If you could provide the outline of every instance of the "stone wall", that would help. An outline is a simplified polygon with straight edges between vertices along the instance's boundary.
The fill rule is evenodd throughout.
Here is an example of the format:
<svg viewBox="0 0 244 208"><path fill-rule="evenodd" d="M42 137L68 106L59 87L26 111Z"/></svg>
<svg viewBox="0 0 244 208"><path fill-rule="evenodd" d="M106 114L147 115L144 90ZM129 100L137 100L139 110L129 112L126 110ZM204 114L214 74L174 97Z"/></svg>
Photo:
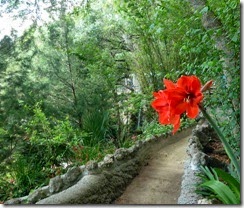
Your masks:
<svg viewBox="0 0 244 208"><path fill-rule="evenodd" d="M212 202L204 198L196 193L196 184L200 183L201 179L197 175L200 171L200 166L210 165L211 167L216 165L211 157L204 153L204 147L211 139L217 135L207 122L202 123L204 124L198 125L192 130L192 135L189 139L187 150L188 157L185 163L184 172L183 179L182 177L181 191L180 195L178 199L178 204L211 204Z"/></svg>
<svg viewBox="0 0 244 208"><path fill-rule="evenodd" d="M27 196L6 201L5 204L107 204L111 203L123 193L126 187L139 172L142 166L146 164L151 155L158 151L163 145L167 145L168 142L175 137L184 137L191 134L192 128L191 128L175 134L170 140L165 137L156 137L143 141L137 141L136 144L129 148L121 148L116 150L114 154L107 154L101 162L90 161L85 165L78 167L71 167L64 175L60 175L50 179L49 185L38 189L34 191Z"/></svg>

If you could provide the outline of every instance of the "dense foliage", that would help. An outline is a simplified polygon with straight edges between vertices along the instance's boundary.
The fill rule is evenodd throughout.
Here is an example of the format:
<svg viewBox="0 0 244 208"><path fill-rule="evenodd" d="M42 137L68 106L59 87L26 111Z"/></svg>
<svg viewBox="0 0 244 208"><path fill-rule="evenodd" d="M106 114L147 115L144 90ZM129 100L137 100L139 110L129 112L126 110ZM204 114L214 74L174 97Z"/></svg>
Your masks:
<svg viewBox="0 0 244 208"><path fill-rule="evenodd" d="M157 116L150 106L152 99L152 92L163 88L162 78L175 80L180 76L193 74L198 76L203 84L210 79L214 79L214 89L204 99L207 108L216 118L220 127L235 151L240 158L240 19L239 4L237 0L219 1L207 0L203 8L199 9L193 8L189 1L167 0L156 1L152 0L115 0L85 1L79 5L74 5L70 8L71 1L60 0L44 1L40 0L27 11L36 15L32 25L19 37L14 29L11 35L5 36L0 42L0 168L0 201L28 194L31 190L47 183L50 177L61 173L67 165L83 164L89 160L102 158L105 154L113 152L116 148L129 146L137 139L142 139L155 134L163 134L172 130L169 126L158 126ZM218 22L217 27L204 28L203 16L210 12ZM2 2L5 12L11 13L22 7L18 1ZM39 25L40 5L49 4L45 7L52 20ZM17 17L25 19L28 12L23 12ZM220 42L225 47L221 51L217 46Z"/></svg>

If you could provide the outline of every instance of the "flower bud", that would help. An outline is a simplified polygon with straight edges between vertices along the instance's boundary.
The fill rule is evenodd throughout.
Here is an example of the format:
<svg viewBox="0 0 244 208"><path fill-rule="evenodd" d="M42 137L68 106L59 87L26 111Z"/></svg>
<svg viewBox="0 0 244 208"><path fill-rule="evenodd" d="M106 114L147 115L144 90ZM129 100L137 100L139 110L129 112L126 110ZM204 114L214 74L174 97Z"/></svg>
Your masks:
<svg viewBox="0 0 244 208"><path fill-rule="evenodd" d="M208 81L201 89L201 92L205 92L205 91L209 90L213 83L213 80Z"/></svg>

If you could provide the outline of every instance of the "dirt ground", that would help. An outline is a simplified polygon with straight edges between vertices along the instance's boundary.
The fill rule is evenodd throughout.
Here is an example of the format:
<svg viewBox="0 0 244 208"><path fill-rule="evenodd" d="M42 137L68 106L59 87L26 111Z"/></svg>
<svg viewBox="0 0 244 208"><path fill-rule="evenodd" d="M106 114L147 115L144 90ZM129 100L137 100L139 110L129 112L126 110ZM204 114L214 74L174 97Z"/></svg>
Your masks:
<svg viewBox="0 0 244 208"><path fill-rule="evenodd" d="M180 194L180 190L182 178L184 170L184 162L187 157L186 150L187 145L189 136L186 136L185 133L180 133L176 135L169 137L166 139L162 139L161 147L158 151L153 154L147 165L143 167L139 174L131 183L126 189L122 196L121 196L113 203L116 204L177 204L177 201ZM191 134L191 130L188 130L189 134Z"/></svg>

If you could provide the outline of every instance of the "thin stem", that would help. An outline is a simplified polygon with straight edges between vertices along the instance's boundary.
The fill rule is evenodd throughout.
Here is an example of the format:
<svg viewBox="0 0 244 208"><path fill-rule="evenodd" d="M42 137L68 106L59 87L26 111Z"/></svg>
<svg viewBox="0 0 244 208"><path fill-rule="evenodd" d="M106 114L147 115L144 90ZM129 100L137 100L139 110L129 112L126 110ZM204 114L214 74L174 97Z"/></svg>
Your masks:
<svg viewBox="0 0 244 208"><path fill-rule="evenodd" d="M212 126L218 135L224 147L227 154L231 160L233 164L236 169L238 176L239 180L240 178L240 166L238 162L236 156L235 158L234 152L233 152L231 147L228 142L225 138L221 131L212 118L206 111L203 106L199 106L203 114L203 115L208 121Z"/></svg>

